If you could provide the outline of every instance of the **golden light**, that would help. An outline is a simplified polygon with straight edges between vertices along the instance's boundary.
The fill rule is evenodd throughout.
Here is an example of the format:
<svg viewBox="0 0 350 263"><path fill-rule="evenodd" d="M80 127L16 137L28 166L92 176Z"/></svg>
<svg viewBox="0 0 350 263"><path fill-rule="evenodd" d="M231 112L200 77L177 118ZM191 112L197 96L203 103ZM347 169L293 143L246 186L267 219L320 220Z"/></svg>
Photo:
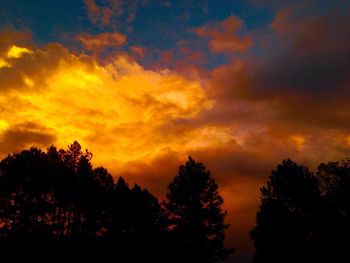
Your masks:
<svg viewBox="0 0 350 263"><path fill-rule="evenodd" d="M11 65L8 63L4 60L0 58L0 69L4 67L8 67Z"/></svg>
<svg viewBox="0 0 350 263"><path fill-rule="evenodd" d="M296 149L299 151L301 151L303 148L305 144L306 140L304 136L297 134L299 135L292 135L291 138L294 144Z"/></svg>
<svg viewBox="0 0 350 263"><path fill-rule="evenodd" d="M34 82L33 79L32 79L28 77L24 77L24 79L23 79L26 85L32 87L34 86Z"/></svg>
<svg viewBox="0 0 350 263"><path fill-rule="evenodd" d="M346 145L350 146L350 136L349 134L346 138Z"/></svg>
<svg viewBox="0 0 350 263"><path fill-rule="evenodd" d="M56 45L46 47L45 51L39 50L31 51L26 48L14 46L9 50L8 55L11 59L11 70L18 72L21 79L16 85L16 89L0 95L0 103L2 107L0 114L3 130L19 123L27 121L44 125L53 134L56 139L53 143L59 147L65 147L76 139L95 154L94 162L108 167L112 169L134 160L146 160L164 152L165 149L180 152L193 149L207 145L214 145L227 141L230 136L226 131L220 128L210 127L198 128L192 131L180 131L182 135L165 128L178 119L182 120L195 118L198 114L212 106L212 102L208 98L199 80L190 80L171 70L165 70L157 71L145 69L135 61L123 56L117 56L112 63L103 67L87 56L75 56L65 49ZM45 70L51 66L46 64L48 60L39 60L43 56L53 56L58 53L63 54L56 66L52 67L52 71ZM36 71L26 68L28 57L21 56L25 53L29 54ZM11 105L5 102L11 100Z"/></svg>
<svg viewBox="0 0 350 263"><path fill-rule="evenodd" d="M0 119L0 131L3 130L4 130L9 126L7 122L7 121Z"/></svg>
<svg viewBox="0 0 350 263"><path fill-rule="evenodd" d="M19 58L25 53L32 53L32 51L28 49L23 47L19 47L14 45L14 46L11 47L8 52L7 55L8 58Z"/></svg>

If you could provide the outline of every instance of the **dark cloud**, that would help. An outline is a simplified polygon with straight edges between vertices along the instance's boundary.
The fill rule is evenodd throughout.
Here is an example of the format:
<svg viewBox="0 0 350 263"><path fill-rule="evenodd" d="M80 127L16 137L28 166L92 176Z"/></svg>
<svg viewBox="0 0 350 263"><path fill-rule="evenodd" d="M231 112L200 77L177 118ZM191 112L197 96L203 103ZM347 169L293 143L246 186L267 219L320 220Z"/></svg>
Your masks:
<svg viewBox="0 0 350 263"><path fill-rule="evenodd" d="M0 38L0 57L4 57L7 53L11 46L16 45L21 46L25 46L32 45L32 37L30 32L23 32L5 31L1 31Z"/></svg>
<svg viewBox="0 0 350 263"><path fill-rule="evenodd" d="M130 30L129 25L134 21L136 17L136 13L138 6L138 1L136 0L129 1L117 0L104 0L100 1L90 0L84 0L88 16L93 24L99 27L105 28L109 28L115 30L125 29Z"/></svg>
<svg viewBox="0 0 350 263"><path fill-rule="evenodd" d="M91 51L97 52L109 47L118 47L126 43L126 36L122 34L114 32L106 32L96 35L91 35L86 33L78 35L76 38L77 41L81 42L85 49Z"/></svg>
<svg viewBox="0 0 350 263"><path fill-rule="evenodd" d="M288 92L296 91L309 92L319 92L328 91L333 88L337 88L349 78L347 74L350 68L350 32L349 28L350 22L349 9L342 10L336 9L330 10L325 14L308 16L299 18L293 9L280 10L271 26L277 31L273 45L282 45L283 53L273 57L261 66L256 74L255 78L258 83L263 83L273 91L280 89L286 90Z"/></svg>
<svg viewBox="0 0 350 263"><path fill-rule="evenodd" d="M155 194L159 197L163 197L167 191L167 187L173 178L177 173L178 167L181 163L181 161L178 153L171 150L166 150L166 148L163 152L152 158L146 161L132 161L125 164L121 170L116 171L112 171L114 176L122 176L127 179L130 184L136 183L148 188Z"/></svg>
<svg viewBox="0 0 350 263"><path fill-rule="evenodd" d="M47 147L54 143L56 139L54 131L39 124L33 122L24 122L8 127L0 136L0 154L5 154L22 150L32 145L34 146Z"/></svg>
<svg viewBox="0 0 350 263"><path fill-rule="evenodd" d="M336 6L332 9L317 14L294 13L300 9L287 8L279 11L271 25L269 42L259 47L261 54L251 55L227 65L219 67L213 71L210 93L221 104L229 103L233 104L245 102L248 109L263 105L269 110L259 114L260 119L274 121L270 118L295 125L300 124L307 126L350 129L347 120L350 116L347 99L350 94L350 78L348 73L350 69L350 18L349 14L350 8L340 9Z"/></svg>

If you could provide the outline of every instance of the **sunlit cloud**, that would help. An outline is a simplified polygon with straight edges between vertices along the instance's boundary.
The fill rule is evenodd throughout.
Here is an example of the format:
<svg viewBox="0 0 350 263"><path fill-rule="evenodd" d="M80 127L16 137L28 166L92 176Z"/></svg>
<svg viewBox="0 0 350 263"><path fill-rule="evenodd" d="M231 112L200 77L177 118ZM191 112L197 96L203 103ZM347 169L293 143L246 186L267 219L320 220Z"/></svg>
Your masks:
<svg viewBox="0 0 350 263"><path fill-rule="evenodd" d="M138 1L136 0L123 1L107 0L98 1L92 0L84 0L85 5L88 17L94 25L102 27L108 27L114 29L119 29L122 27L126 27L135 20L138 3Z"/></svg>
<svg viewBox="0 0 350 263"><path fill-rule="evenodd" d="M247 50L252 45L252 41L251 37L247 35L241 36L238 35L238 32L244 22L236 17L231 16L219 23L213 25L203 26L195 29L195 32L200 36L209 38L209 45L210 49L214 52L241 52Z"/></svg>
<svg viewBox="0 0 350 263"><path fill-rule="evenodd" d="M108 47L113 47L115 48L125 44L126 40L126 36L122 34L115 32L107 32L96 35L92 35L85 33L81 34L76 37L76 40L80 42L86 50L91 51L98 52Z"/></svg>
<svg viewBox="0 0 350 263"><path fill-rule="evenodd" d="M33 52L28 49L23 47L19 47L14 45L15 46L12 46L9 50L7 54L7 57L11 59L12 58L20 58L23 54L27 53L31 53Z"/></svg>
<svg viewBox="0 0 350 263"><path fill-rule="evenodd" d="M193 119L202 111L210 108L212 104L202 87L200 82L186 79L177 73L166 69L157 72L145 69L132 59L122 56L117 56L110 64L102 66L86 55L77 56L72 54L62 46L56 45L50 45L40 49L30 50L25 47L10 47L11 52L18 52L8 62L13 76L10 82L17 82L7 87L7 92L0 95L1 106L2 132L5 137L8 132L22 122L29 122L42 125L53 133L55 139L49 140L45 137L41 145L52 143L64 147L74 140L78 140L96 154L95 161L101 164L109 163L112 168L133 160L138 160L156 155L164 149L180 150L185 145L189 149L191 137L202 137L206 141L209 133L221 138L221 132L203 130L192 134L188 132L188 138L178 138L174 134L169 137L163 138L163 134L157 133L159 128L176 119ZM21 147L37 144L41 136L27 136L25 141L20 142ZM27 68L29 62L35 66L36 71ZM15 140L11 140L12 148L17 149ZM27 126L21 126L22 134ZM2 149L4 155L8 149ZM49 61L44 57L51 57ZM50 63L50 67L44 68ZM32 134L33 130L27 130Z"/></svg>
<svg viewBox="0 0 350 263"><path fill-rule="evenodd" d="M0 68L4 67L8 67L11 65L5 61L6 60L0 59Z"/></svg>
<svg viewBox="0 0 350 263"><path fill-rule="evenodd" d="M144 58L145 56L145 52L146 54L145 48L138 46L132 46L129 48L132 53L140 58Z"/></svg>

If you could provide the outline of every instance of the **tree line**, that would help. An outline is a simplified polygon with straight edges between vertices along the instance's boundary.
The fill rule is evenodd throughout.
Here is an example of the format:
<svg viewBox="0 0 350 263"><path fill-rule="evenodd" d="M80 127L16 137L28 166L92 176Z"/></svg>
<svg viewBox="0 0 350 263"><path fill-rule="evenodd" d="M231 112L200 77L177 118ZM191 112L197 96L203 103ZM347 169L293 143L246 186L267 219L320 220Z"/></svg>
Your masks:
<svg viewBox="0 0 350 263"><path fill-rule="evenodd" d="M221 207L223 200L218 191L218 186L210 173L203 164L194 160L190 156L187 162L179 167L178 173L169 185L165 199L160 201L147 190L137 185L131 186L121 177L115 182L108 170L102 167L94 168L91 163L92 153L82 150L79 142L74 142L65 150L52 146L45 151L34 148L10 155L0 161L0 249L11 243L32 245L39 242L49 248L69 248L74 252L79 251L85 255L98 254L107 258L111 256L122 262L215 262L226 259L234 250L224 246L224 230L229 227L224 221L226 213ZM78 248L77 244L84 244L83 251Z"/></svg>
<svg viewBox="0 0 350 263"><path fill-rule="evenodd" d="M69 250L80 255L99 255L99 259L113 257L117 262L212 263L226 260L235 250L224 246L225 231L229 226L225 221L226 212L222 208L223 200L219 193L215 180L203 163L197 162L190 157L185 164L179 166L178 172L169 185L164 200L159 200L147 190L137 185L131 186L120 176L116 182L105 167L93 167L91 163L92 153L82 150L78 142L74 142L65 150L52 146L45 151L35 148L9 155L0 161L0 252L4 253L6 245L15 243L27 246L41 244L40 251L45 247L54 248L56 252ZM266 183L261 189L261 203L257 212L256 225L250 233L255 249L253 263L275 263L350 262L350 254L347 250L350 246L350 160L320 164L314 174L307 167L286 159L273 170Z"/></svg>
<svg viewBox="0 0 350 263"><path fill-rule="evenodd" d="M256 225L250 234L255 246L255 251L253 263L293 263L330 262L341 263L350 262L350 160L335 162L321 163L314 174L305 166L299 165L287 158L272 172L265 186L261 188L261 204L256 216Z"/></svg>

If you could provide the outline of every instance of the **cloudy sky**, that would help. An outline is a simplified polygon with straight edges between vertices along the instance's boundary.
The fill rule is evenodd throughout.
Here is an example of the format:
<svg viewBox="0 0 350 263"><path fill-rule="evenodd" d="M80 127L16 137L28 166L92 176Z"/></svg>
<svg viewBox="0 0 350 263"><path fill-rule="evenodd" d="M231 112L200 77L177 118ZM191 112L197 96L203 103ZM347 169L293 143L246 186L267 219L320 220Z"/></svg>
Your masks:
<svg viewBox="0 0 350 263"><path fill-rule="evenodd" d="M253 226L259 201L259 189L273 168L286 157L314 168L319 162L346 158L350 153L350 2L325 0L284 1L265 0L189 0L183 1L137 0L0 0L0 157L13 152L35 145L44 149L52 144L62 148L77 140L94 154L93 162L108 168L114 176L124 176L130 183L137 182L161 197L180 164L190 155L196 160L204 162L219 183L231 226L227 238L228 244L237 247L236 262L248 262L252 249L248 233Z"/></svg>

